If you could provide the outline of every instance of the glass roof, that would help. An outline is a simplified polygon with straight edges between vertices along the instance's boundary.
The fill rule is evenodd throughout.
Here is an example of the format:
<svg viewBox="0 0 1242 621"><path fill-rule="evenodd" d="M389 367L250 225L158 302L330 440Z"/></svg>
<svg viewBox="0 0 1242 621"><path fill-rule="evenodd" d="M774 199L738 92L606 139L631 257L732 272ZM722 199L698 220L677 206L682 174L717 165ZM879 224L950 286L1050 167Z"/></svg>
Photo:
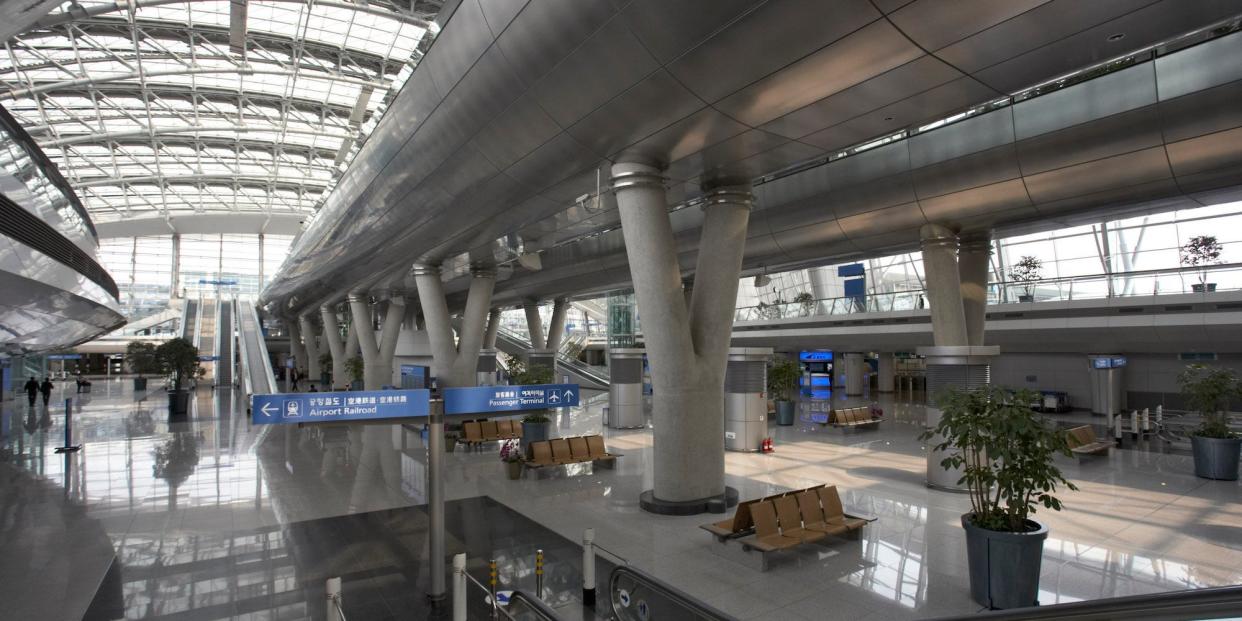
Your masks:
<svg viewBox="0 0 1242 621"><path fill-rule="evenodd" d="M0 103L23 125L76 190L95 222L239 211L307 215L313 214L430 44L438 26L431 22L442 3L419 0L401 4L282 0L212 1L133 0L124 2L66 4L29 31L7 41L0 62Z"/></svg>

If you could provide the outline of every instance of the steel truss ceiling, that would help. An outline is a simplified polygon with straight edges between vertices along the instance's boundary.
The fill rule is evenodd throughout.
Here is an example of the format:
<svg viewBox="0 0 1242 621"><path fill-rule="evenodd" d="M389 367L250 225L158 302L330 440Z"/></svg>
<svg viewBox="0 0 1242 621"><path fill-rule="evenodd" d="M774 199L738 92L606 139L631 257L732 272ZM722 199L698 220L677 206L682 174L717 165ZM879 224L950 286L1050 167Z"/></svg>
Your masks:
<svg viewBox="0 0 1242 621"><path fill-rule="evenodd" d="M189 215L237 212L308 216L316 210L425 51L438 28L431 22L441 2L350 4L330 1L258 0L207 1L133 0L119 3L73 4L43 19L37 27L7 41L0 62L0 102L19 120L71 183L97 223L156 217L170 221Z"/></svg>

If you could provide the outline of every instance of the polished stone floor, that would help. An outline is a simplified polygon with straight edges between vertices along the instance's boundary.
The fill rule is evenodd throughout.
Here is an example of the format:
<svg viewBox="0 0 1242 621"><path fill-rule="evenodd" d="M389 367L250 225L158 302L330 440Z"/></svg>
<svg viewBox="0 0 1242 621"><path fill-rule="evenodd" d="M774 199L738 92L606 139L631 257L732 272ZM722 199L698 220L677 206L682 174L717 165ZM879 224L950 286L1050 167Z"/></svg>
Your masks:
<svg viewBox="0 0 1242 621"><path fill-rule="evenodd" d="M424 504L426 496L424 445L417 428L387 425L330 429L253 427L229 390L200 389L188 419L170 422L160 393L134 395L126 381L100 379L91 395L56 394L53 403L72 397L77 441L85 448L69 461L51 450L63 442L63 405L31 417L24 401L2 403L0 458L45 492L14 494L14 475L0 479L0 515L26 515L25 522L0 522L3 538L18 537L37 513L23 507L53 489L110 539L119 560L122 606L126 618L207 619L322 619L324 578L342 576L347 618L435 618L425 606ZM534 590L533 550L542 547L549 558L548 599L569 618L583 618L579 597L581 534L592 527L602 548L741 619L898 619L969 613L979 609L968 597L963 535L956 521L969 505L965 496L930 490L923 483L922 407L882 397L887 419L877 430L847 433L810 422L810 410L824 405L806 402L794 427L772 427L777 450L770 454L728 453L727 480L744 498L821 483L838 485L848 511L878 516L859 542L843 541L786 554L764 574L712 554L710 537L696 526L717 516L674 518L640 512L637 496L651 485L651 429L617 431L601 428L605 394L554 418L557 434L605 433L610 451L625 454L615 470L586 467L508 481L494 445L448 454L449 552L465 551L473 577L484 580L488 558L497 558L502 589ZM1082 491L1064 493L1065 511L1038 514L1052 528L1045 551L1040 601L1046 603L1242 583L1242 484L1196 479L1188 454L1141 442L1098 459L1061 464ZM0 581L2 601L47 602L40 618L54 618L50 592L15 592L13 584ZM4 555L0 572L21 572L25 557ZM66 585L63 565L45 564L50 580ZM77 585L92 597L103 577ZM473 591L471 610L483 611L483 593ZM1063 420L1091 420L1073 413Z"/></svg>

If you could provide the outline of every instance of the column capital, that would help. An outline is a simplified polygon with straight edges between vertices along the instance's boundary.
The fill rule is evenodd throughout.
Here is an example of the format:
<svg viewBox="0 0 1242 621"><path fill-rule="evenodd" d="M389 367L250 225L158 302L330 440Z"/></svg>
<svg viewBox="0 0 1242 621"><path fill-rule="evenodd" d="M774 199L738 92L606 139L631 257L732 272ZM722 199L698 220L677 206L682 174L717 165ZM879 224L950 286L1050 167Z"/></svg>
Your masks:
<svg viewBox="0 0 1242 621"><path fill-rule="evenodd" d="M985 253L989 255L993 253L991 236L984 234L982 235L959 236L959 248L962 253Z"/></svg>
<svg viewBox="0 0 1242 621"><path fill-rule="evenodd" d="M716 187L707 192L704 197L701 209L705 211L711 207L725 205L742 205L749 209L753 208L754 196L748 183L744 185L732 185Z"/></svg>
<svg viewBox="0 0 1242 621"><path fill-rule="evenodd" d="M350 291L347 296L347 301L350 303L361 302L365 303L369 301L369 293L360 291Z"/></svg>
<svg viewBox="0 0 1242 621"><path fill-rule="evenodd" d="M663 189L666 178L660 169L649 164L636 162L618 162L612 166L611 173L612 188L614 192L618 190L639 187L654 187Z"/></svg>
<svg viewBox="0 0 1242 621"><path fill-rule="evenodd" d="M497 274L496 270L494 268L486 266L479 265L470 267L470 273L472 278L495 278Z"/></svg>
<svg viewBox="0 0 1242 621"><path fill-rule="evenodd" d="M957 234L951 229L942 225L936 224L926 224L921 227L920 231L921 245L924 248L939 247L944 247L956 250L959 242Z"/></svg>
<svg viewBox="0 0 1242 621"><path fill-rule="evenodd" d="M411 273L415 276L419 276L432 275L439 276L440 272L440 265L420 264L414 264L411 269Z"/></svg>

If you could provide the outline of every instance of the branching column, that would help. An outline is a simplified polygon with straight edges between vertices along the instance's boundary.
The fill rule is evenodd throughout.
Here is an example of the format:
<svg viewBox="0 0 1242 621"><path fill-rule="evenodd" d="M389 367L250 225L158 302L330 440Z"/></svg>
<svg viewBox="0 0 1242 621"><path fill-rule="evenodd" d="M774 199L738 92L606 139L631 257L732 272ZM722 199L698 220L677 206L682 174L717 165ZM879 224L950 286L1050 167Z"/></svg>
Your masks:
<svg viewBox="0 0 1242 621"><path fill-rule="evenodd" d="M324 304L320 309L323 326L323 339L328 349L332 359L332 388L337 389L342 389L350 383L345 367L346 354L344 344L340 334L338 317L334 306Z"/></svg>
<svg viewBox="0 0 1242 621"><path fill-rule="evenodd" d="M356 334L364 363L364 387L368 390L380 390L384 384L391 384L393 379L392 358L401 323L404 319L405 303L403 296L394 295L389 298L387 311L378 339L375 332L372 314L367 295L359 293L350 293L349 302L353 319L353 330Z"/></svg>
<svg viewBox="0 0 1242 621"><path fill-rule="evenodd" d="M979 236L963 237L960 243L958 258L958 268L965 326L969 345L980 346L984 344L989 266L991 251L991 241L988 235L984 234Z"/></svg>
<svg viewBox="0 0 1242 621"><path fill-rule="evenodd" d="M936 346L964 346L969 344L966 328L965 315L961 292L961 284L957 260L958 240L955 232L941 225L929 224L921 228L921 242L927 294L933 327L933 339Z"/></svg>
<svg viewBox="0 0 1242 621"><path fill-rule="evenodd" d="M317 330L311 314L303 314L299 319L307 359L304 367L307 371L309 384L321 383L321 371L319 357L319 348L316 334Z"/></svg>
<svg viewBox="0 0 1242 621"><path fill-rule="evenodd" d="M472 278L461 325L461 337L455 344L451 322L438 266L416 265L413 271L432 352L433 362L432 373L441 387L467 387L477 385L477 358L485 336L486 326L496 274L490 270L480 269L472 270Z"/></svg>

